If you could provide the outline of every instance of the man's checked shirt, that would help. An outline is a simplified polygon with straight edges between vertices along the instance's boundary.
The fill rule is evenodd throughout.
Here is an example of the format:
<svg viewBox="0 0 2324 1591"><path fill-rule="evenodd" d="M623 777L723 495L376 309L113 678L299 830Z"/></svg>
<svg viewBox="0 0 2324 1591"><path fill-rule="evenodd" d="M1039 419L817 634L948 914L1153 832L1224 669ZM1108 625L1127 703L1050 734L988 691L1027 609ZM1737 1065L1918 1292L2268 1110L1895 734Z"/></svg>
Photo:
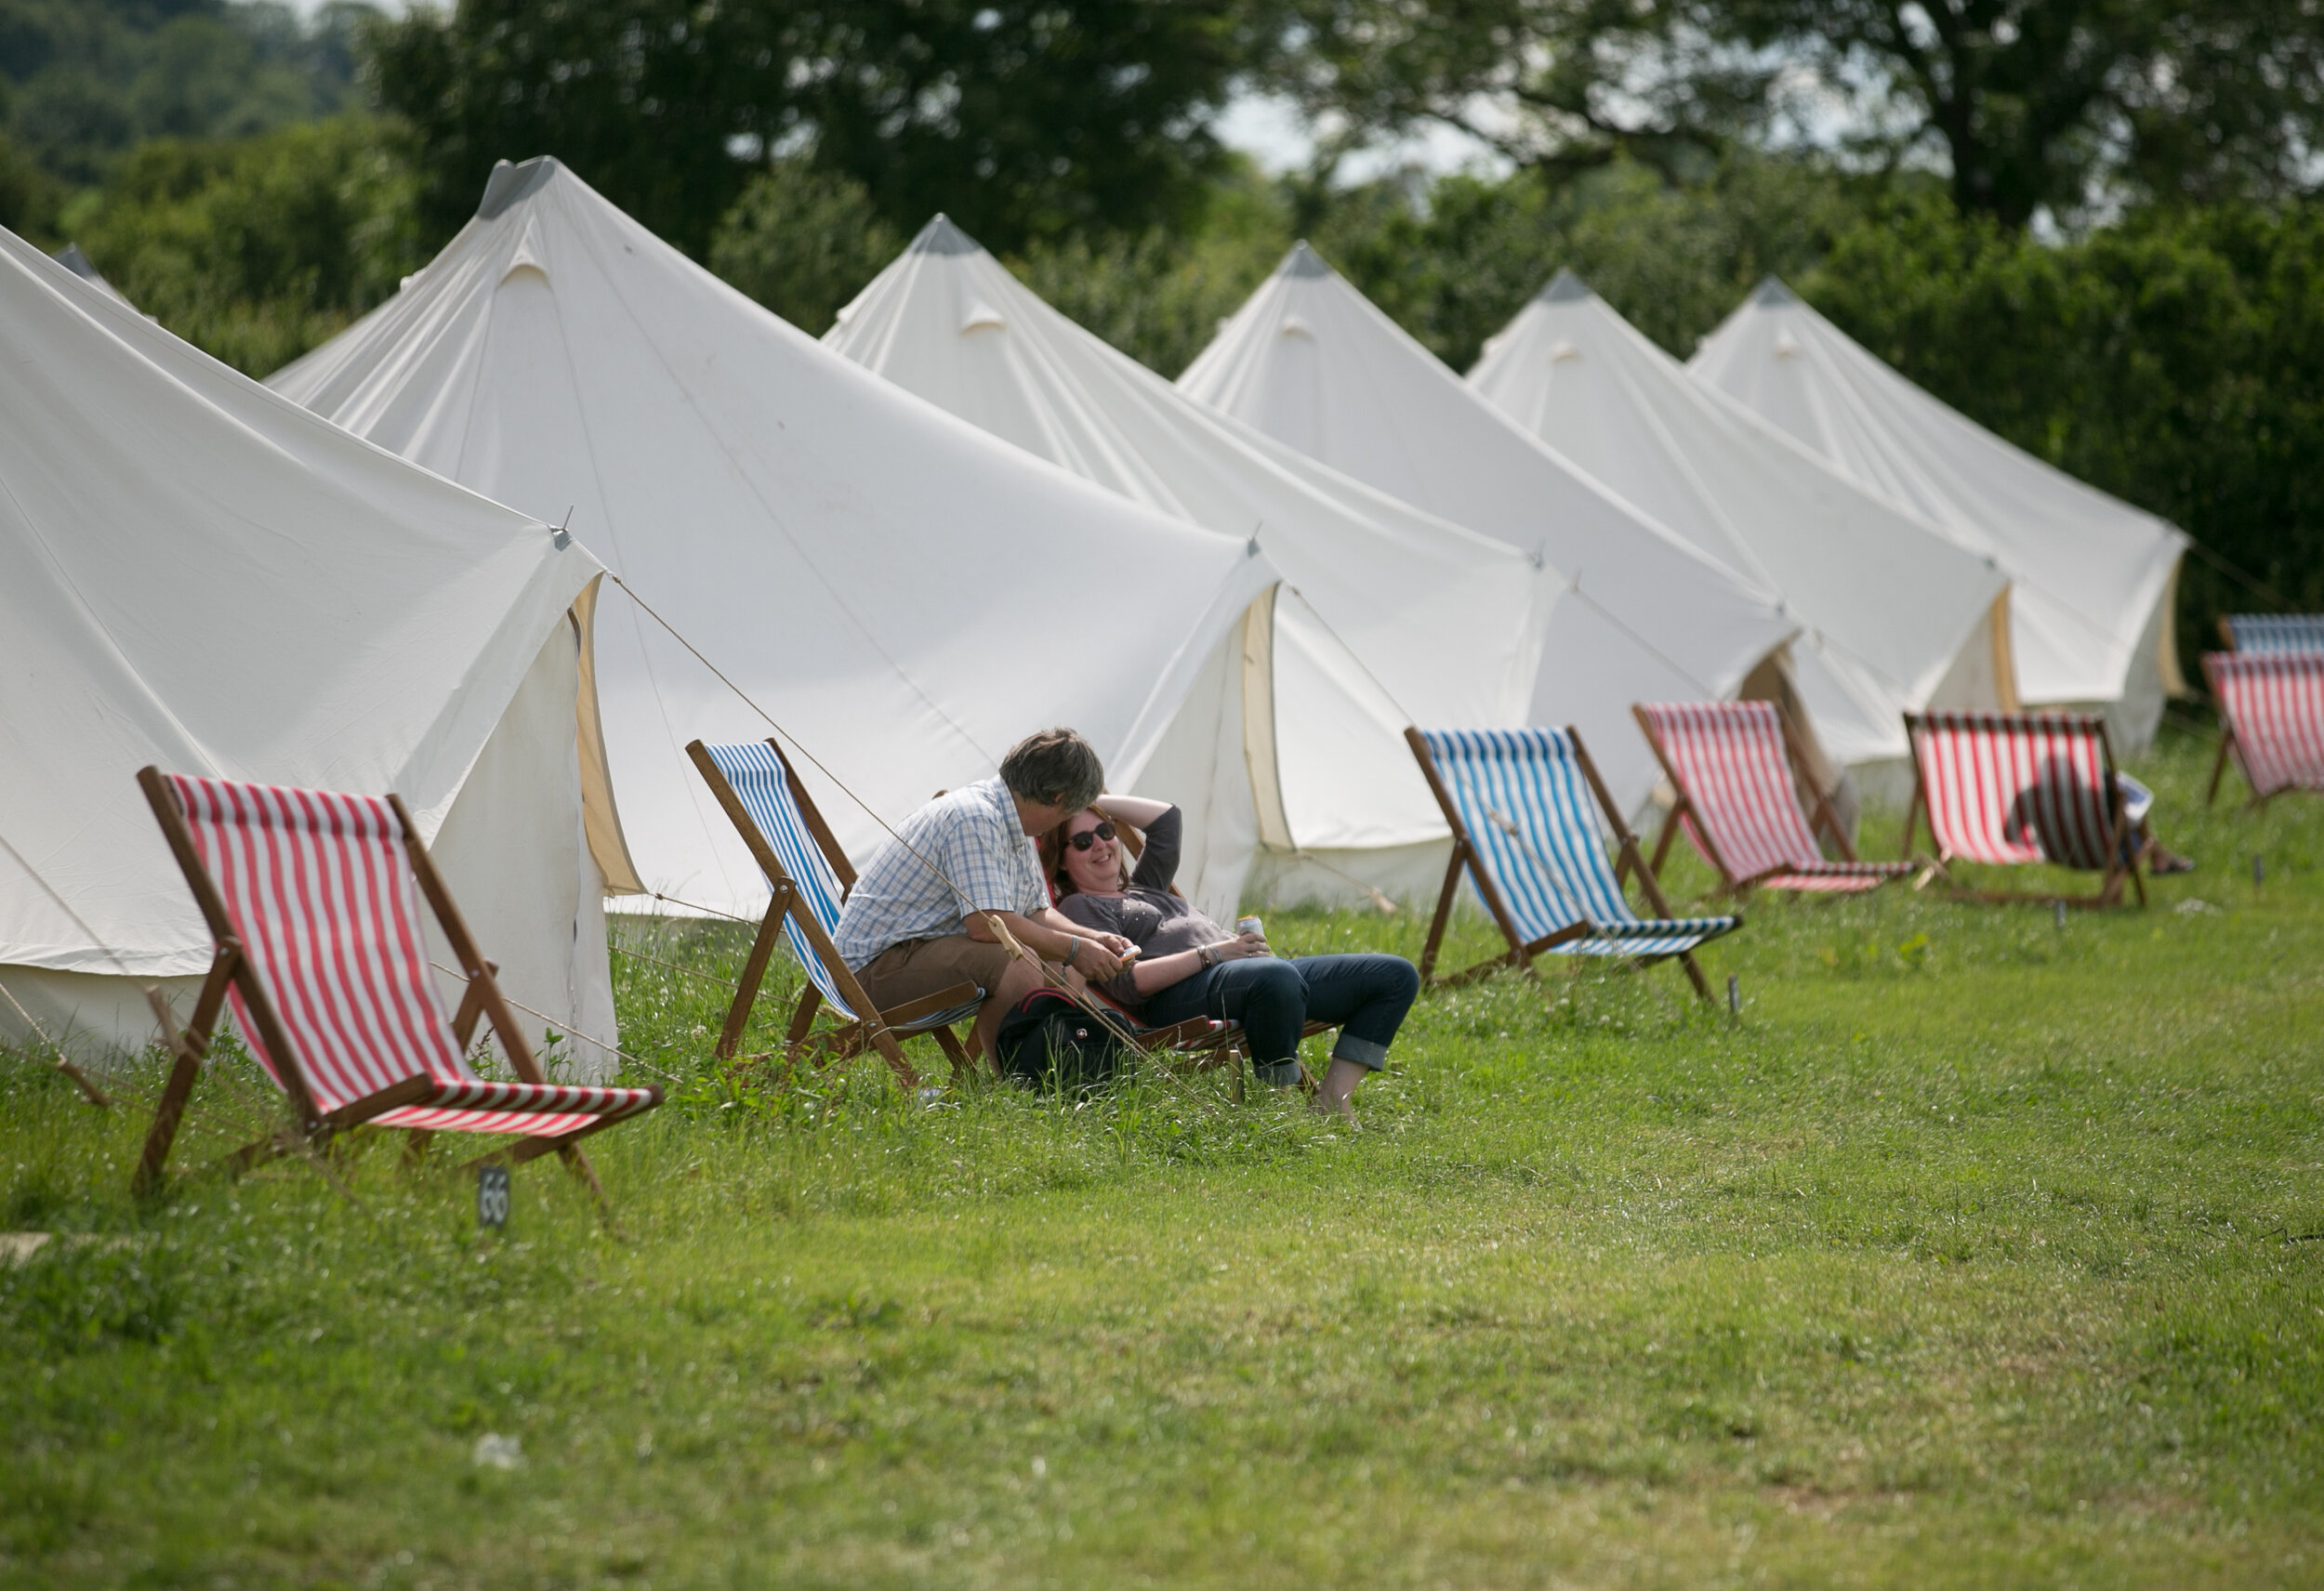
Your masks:
<svg viewBox="0 0 2324 1591"><path fill-rule="evenodd" d="M1003 780L997 776L940 796L909 817L858 879L841 910L835 942L843 961L858 971L886 949L907 940L964 933L963 919L971 910L1036 913L1050 905L1034 840L1023 832L1016 808Z"/></svg>

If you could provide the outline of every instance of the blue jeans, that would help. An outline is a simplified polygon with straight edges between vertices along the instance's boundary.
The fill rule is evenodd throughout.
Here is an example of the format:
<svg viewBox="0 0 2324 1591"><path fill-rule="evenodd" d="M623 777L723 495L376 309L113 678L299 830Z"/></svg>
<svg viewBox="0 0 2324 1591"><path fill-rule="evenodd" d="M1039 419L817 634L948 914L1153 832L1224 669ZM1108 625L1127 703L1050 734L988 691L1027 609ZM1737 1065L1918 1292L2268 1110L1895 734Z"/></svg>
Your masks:
<svg viewBox="0 0 2324 1591"><path fill-rule="evenodd" d="M1262 1082L1281 1086L1299 1081L1297 1048L1303 1024L1312 1019L1341 1025L1332 1056L1377 1071L1420 987L1414 965L1398 956L1363 953L1284 959L1262 957L1225 962L1156 992L1141 1008L1142 1020L1159 1027L1195 1017L1242 1021L1255 1075Z"/></svg>

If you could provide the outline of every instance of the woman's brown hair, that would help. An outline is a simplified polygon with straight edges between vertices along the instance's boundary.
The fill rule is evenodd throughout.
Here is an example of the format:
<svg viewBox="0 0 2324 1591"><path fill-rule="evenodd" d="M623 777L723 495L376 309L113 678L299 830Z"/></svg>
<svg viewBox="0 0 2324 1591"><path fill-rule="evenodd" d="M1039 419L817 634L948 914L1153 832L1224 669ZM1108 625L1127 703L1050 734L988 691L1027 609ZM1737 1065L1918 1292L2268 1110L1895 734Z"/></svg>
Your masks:
<svg viewBox="0 0 2324 1591"><path fill-rule="evenodd" d="M1045 877L1058 901L1080 891L1065 867L1067 830L1074 818L1082 814L1076 811L1036 841ZM1143 835L1139 830L1089 806L1081 809L1103 822L1111 822L1116 830L1117 848L1116 857L1121 888L1128 888L1134 860L1143 849Z"/></svg>

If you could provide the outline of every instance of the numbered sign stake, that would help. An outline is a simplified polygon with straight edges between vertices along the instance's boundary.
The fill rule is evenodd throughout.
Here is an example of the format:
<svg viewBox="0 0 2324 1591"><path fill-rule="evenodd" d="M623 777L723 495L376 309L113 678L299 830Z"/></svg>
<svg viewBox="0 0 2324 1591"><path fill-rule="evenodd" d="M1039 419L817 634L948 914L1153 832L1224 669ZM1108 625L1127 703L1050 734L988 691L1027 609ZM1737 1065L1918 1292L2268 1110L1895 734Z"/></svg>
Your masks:
<svg viewBox="0 0 2324 1591"><path fill-rule="evenodd" d="M486 1164L479 1168L477 1208L480 1227L497 1230L506 1227L510 1206L510 1173L507 1164Z"/></svg>

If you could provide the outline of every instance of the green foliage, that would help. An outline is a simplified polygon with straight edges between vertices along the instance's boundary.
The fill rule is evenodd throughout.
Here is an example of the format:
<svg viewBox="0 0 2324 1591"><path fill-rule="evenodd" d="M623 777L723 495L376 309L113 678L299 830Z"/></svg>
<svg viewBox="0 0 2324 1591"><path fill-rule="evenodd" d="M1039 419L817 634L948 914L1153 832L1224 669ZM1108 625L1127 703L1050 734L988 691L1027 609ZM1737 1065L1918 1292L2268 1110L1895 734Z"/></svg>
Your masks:
<svg viewBox="0 0 2324 1591"><path fill-rule="evenodd" d="M225 0L0 0L0 72L10 130L49 173L71 184L98 181L112 158L142 138L225 138L338 112L351 102L356 33L372 6L334 0L304 23L288 6L277 3L230 4Z"/></svg>
<svg viewBox="0 0 2324 1591"><path fill-rule="evenodd" d="M545 5L536 0L470 0L449 14L421 8L374 33L376 76L385 107L409 119L421 138L429 227L446 234L470 213L494 160L552 153L663 236L697 256L762 157L798 154L863 183L889 224L908 232L943 208L997 249L1077 228L1173 221L1190 211L1220 157L1204 122L1255 45L1233 0L1120 0L1079 5L1016 0L932 0L918 5L749 0L712 7L683 0Z"/></svg>
<svg viewBox="0 0 2324 1591"><path fill-rule="evenodd" d="M2048 248L1931 202L1886 205L1842 233L1817 270L1794 284L1860 342L1938 396L2031 452L2185 528L2207 548L2271 588L2261 593L2199 558L2187 561L2181 585L2181 655L2216 646L2214 617L2223 611L2324 607L2324 500L2309 463L2324 452L2324 206L2146 211L2075 243Z"/></svg>
<svg viewBox="0 0 2324 1591"><path fill-rule="evenodd" d="M34 241L46 243L54 238L62 194L59 185L28 152L4 134L0 132L0 226Z"/></svg>
<svg viewBox="0 0 2324 1591"><path fill-rule="evenodd" d="M2037 6L1948 0L1908 7L1882 0L1501 0L1423 8L1396 0L1301 0L1301 46L1285 58L1280 80L1315 111L1338 112L1359 135L1435 121L1464 128L1524 164L1570 170L1626 153L1682 178L1735 146L1834 142L1878 170L1935 152L1947 162L1956 207L2021 229L2044 204L2065 214L2131 198L2209 201L2314 192L2318 178L2313 153L2324 126L2324 14L2275 0L2047 0Z"/></svg>
<svg viewBox="0 0 2324 1591"><path fill-rule="evenodd" d="M1263 280L1293 241L1287 208L1247 167L1214 187L1200 224L1184 230L1075 236L1033 243L1009 264L1031 289L1077 322L1160 374L1174 377L1211 341L1219 326Z"/></svg>
<svg viewBox="0 0 2324 1591"><path fill-rule="evenodd" d="M720 277L810 335L821 335L843 307L901 250L905 240L878 217L864 186L851 178L821 172L802 162L781 161L754 177L712 236L707 264Z"/></svg>
<svg viewBox="0 0 2324 1591"><path fill-rule="evenodd" d="M1696 181L1670 184L1646 166L1624 159L1568 179L1525 171L1501 180L1453 175L1415 192L1401 182L1383 182L1327 198L1312 236L1318 249L1368 296L1457 370L1472 363L1485 341L1561 268L1572 269L1648 335L1683 359L1764 274L1799 274L1860 211L1848 180L1813 163L1736 153Z"/></svg>
<svg viewBox="0 0 2324 1591"><path fill-rule="evenodd" d="M2155 909L2074 916L1959 905L1898 888L1855 901L1755 901L1748 929L1710 948L1710 972L1741 977L1742 1019L1697 1006L1673 970L1550 969L1425 996L1360 1105L1362 1134L1319 1126L1295 1097L1231 1104L1217 1075L1153 1077L1081 1109L997 1087L915 1099L872 1061L736 1085L708 1057L746 926L626 920L614 927L623 1041L679 1090L678 1103L590 1140L621 1226L609 1231L552 1160L520 1169L508 1230L477 1230L472 1179L406 1172L390 1135L358 1135L333 1164L352 1200L294 1160L234 1181L197 1169L282 1120L246 1059L211 1067L195 1092L172 1187L142 1205L124 1192L160 1068L121 1077L124 1109L96 1112L37 1060L0 1058L0 1206L61 1235L0 1282L0 1582L28 1585L1381 1585L2302 1586L2315 1583L2324 1391L2313 1039L2324 997L2324 803L2200 809L2209 746L2181 739L2141 766L2197 875L2158 882ZM1284 949L1414 948L1417 914L1269 913ZM746 1051L778 1040L799 974L786 960ZM1457 956L1488 942L1464 919Z"/></svg>
<svg viewBox="0 0 2324 1591"><path fill-rule="evenodd" d="M219 144L154 139L120 160L91 201L73 211L73 230L99 270L135 303L182 336L252 375L262 376L324 339L395 290L403 276L426 262L414 204L417 182L403 140L390 127L363 117L342 117Z"/></svg>

